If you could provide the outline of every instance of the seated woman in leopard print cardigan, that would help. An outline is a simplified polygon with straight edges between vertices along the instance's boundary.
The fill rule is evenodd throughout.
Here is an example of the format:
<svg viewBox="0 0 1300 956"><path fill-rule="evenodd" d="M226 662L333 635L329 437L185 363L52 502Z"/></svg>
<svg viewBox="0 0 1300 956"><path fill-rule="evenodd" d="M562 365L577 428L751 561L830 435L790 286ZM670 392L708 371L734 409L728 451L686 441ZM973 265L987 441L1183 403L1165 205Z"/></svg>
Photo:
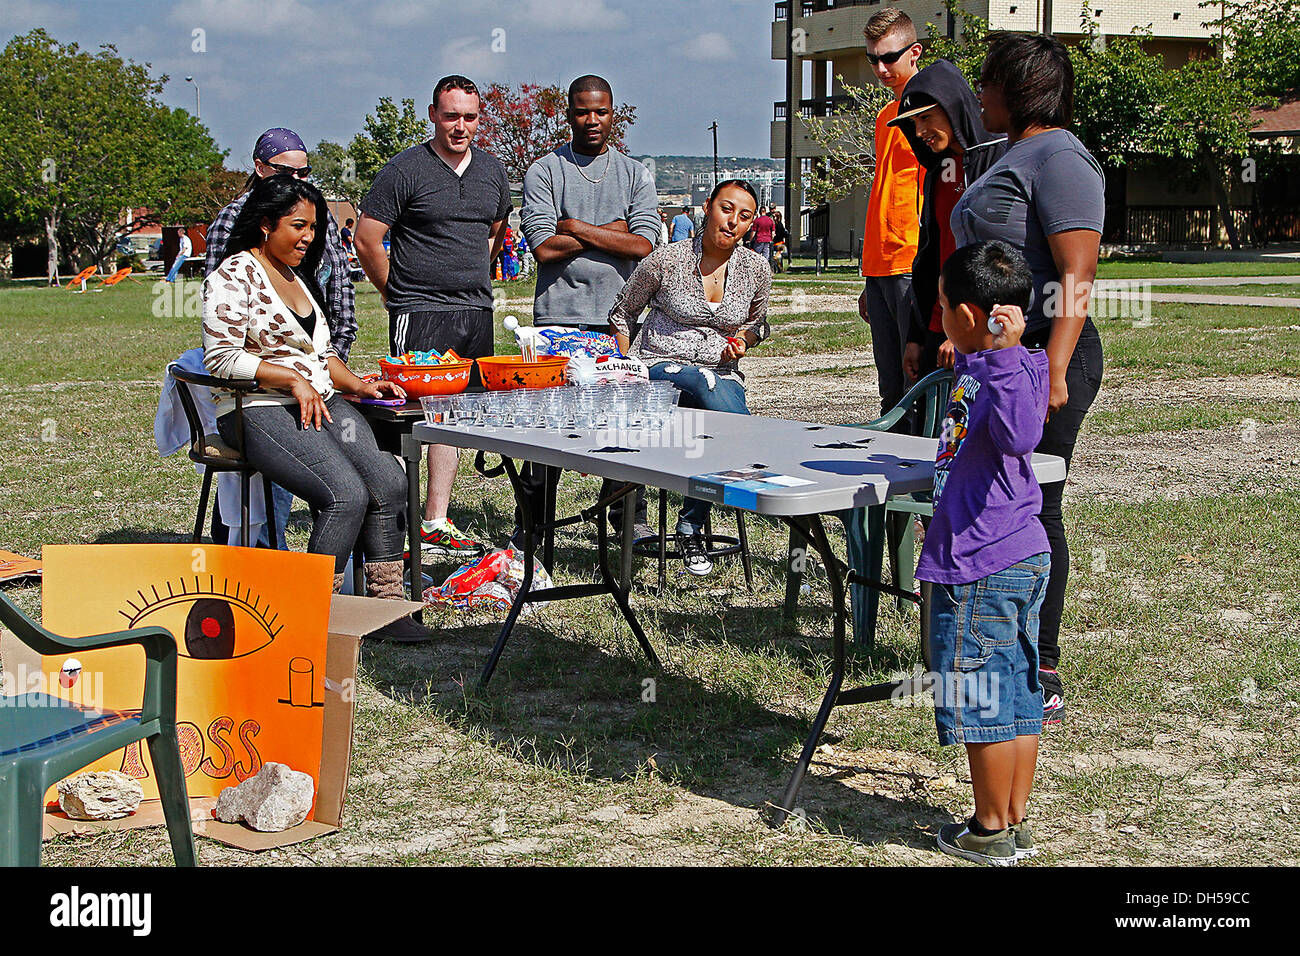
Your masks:
<svg viewBox="0 0 1300 956"><path fill-rule="evenodd" d="M367 421L342 397L342 392L367 397L405 397L401 387L389 382L366 382L351 372L335 353L321 306L322 296L315 277L326 237L327 208L323 196L312 185L287 174L259 179L232 228L225 260L204 282L203 338L206 366L215 377L256 380L265 389L244 399L244 455L271 479L311 505L316 516L308 551L334 556L335 591L359 537L366 559L367 588L371 596L403 599L401 514L406 505L406 477L394 457L379 450ZM236 442L232 393L215 390L218 431L227 443ZM428 632L406 616L378 634L390 640L428 640Z"/></svg>
<svg viewBox="0 0 1300 956"><path fill-rule="evenodd" d="M757 198L752 186L742 179L719 182L704 205L704 225L696 239L660 246L639 263L610 310L609 319L621 350L649 364L651 380L669 380L682 392L679 405L749 415L738 359L768 336L767 308L772 276L766 259L740 243L756 216ZM688 498L680 512L677 527L678 543L688 572L705 575L713 569L702 534L710 503ZM650 307L634 343L629 343L631 325L646 306Z"/></svg>

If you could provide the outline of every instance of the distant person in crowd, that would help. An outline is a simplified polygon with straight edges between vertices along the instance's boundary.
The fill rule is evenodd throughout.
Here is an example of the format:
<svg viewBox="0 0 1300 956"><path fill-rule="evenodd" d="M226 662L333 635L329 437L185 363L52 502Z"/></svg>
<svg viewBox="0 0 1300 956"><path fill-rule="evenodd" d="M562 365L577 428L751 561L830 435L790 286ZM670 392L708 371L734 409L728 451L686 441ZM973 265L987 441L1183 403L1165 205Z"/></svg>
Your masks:
<svg viewBox="0 0 1300 956"><path fill-rule="evenodd" d="M937 297L938 276L943 264L955 249L955 238L950 222L951 212L966 188L1007 152L1006 135L989 133L983 124L979 102L959 68L942 58L916 74L907 85L899 106L899 114L887 124L902 131L925 171L918 251L912 267L913 295L915 306L903 361L911 381L938 368L952 369L955 350L943 332L942 313Z"/></svg>
<svg viewBox="0 0 1300 956"><path fill-rule="evenodd" d="M306 179L311 173L306 148L298 134L287 128L271 128L260 135L254 146L252 156L254 168L237 197L220 211L207 230L204 275L211 275L227 256L226 248L233 225L254 186L263 178L280 174ZM341 360L346 362L356 337L355 292L350 276L346 251L333 215L327 215L323 252L318 264L316 279L324 294L322 304L332 347ZM293 495L278 485L273 487L273 513L278 549L286 549L285 531L291 514ZM225 526L219 522L218 508L214 508L213 531L214 541L225 541ZM264 529L264 541L269 544L269 531Z"/></svg>
<svg viewBox="0 0 1300 956"><path fill-rule="evenodd" d="M768 262L770 268L772 261L772 247L775 231L775 222L768 212L763 212L758 215L753 224L751 232L754 238L753 250Z"/></svg>
<svg viewBox="0 0 1300 956"><path fill-rule="evenodd" d="M613 91L606 80L593 74L576 78L569 87L567 115L572 139L534 162L525 173L521 223L538 263L533 324L609 332L609 308L639 262L652 252L661 227L654 181L645 165L623 154L610 144L614 113ZM636 537L650 536L643 489L635 495ZM525 482L540 489L542 468L525 464ZM622 500L610 508L609 517L617 530L622 524ZM619 483L605 481L602 496Z"/></svg>
<svg viewBox="0 0 1300 956"><path fill-rule="evenodd" d="M345 251L350 254L354 253L353 244L353 232L354 218L348 218L345 223L344 227L340 230L340 238Z"/></svg>
<svg viewBox="0 0 1300 956"><path fill-rule="evenodd" d="M368 423L342 396L346 394L377 398L405 396L401 387L389 382L367 383L351 372L332 347L321 304L324 296L316 277L326 242L328 208L318 189L297 177L276 175L256 181L226 237L227 256L204 282L203 339L205 365L215 377L256 380L264 389L243 400L242 435L244 454L258 469L311 504L316 518L307 550L334 558L334 591L338 591L358 540L366 557L366 589L371 597L404 600L400 516L406 504L406 479L394 456L380 451ZM232 393L217 389L217 425L223 441L237 447L240 440ZM429 632L407 616L377 632L379 637L399 641L428 641Z"/></svg>
<svg viewBox="0 0 1300 956"><path fill-rule="evenodd" d="M186 228L182 228L179 235L179 243L177 256L174 260L166 277L167 283L174 283L184 264L193 253L193 245Z"/></svg>
<svg viewBox="0 0 1300 956"><path fill-rule="evenodd" d="M666 212L661 209L657 211L661 223L656 243L656 247L667 244L670 240L670 230L668 218Z"/></svg>
<svg viewBox="0 0 1300 956"><path fill-rule="evenodd" d="M772 216L774 223L772 264L774 272L783 272L788 253L789 233L784 223L781 210L772 209Z"/></svg>
<svg viewBox="0 0 1300 956"><path fill-rule="evenodd" d="M875 124L876 168L866 214L861 270L865 287L859 298L859 314L870 326L874 359L877 371L882 414L896 406L908 387L902 362L913 308L911 271L918 244L921 168L905 136L887 124L897 115L899 98L915 73L922 51L912 19L896 8L886 7L871 17L865 29L866 56L878 81L893 93L893 99L878 111ZM905 420L895 427L901 431L911 427Z"/></svg>
<svg viewBox="0 0 1300 956"><path fill-rule="evenodd" d="M673 218L671 225L672 230L671 241L675 243L690 239L695 236L695 224L692 218L692 206L685 204L679 214Z"/></svg>
<svg viewBox="0 0 1300 956"><path fill-rule="evenodd" d="M1069 129L1072 113L1074 74L1068 51L1056 38L1037 34L1009 34L993 41L981 68L980 95L985 127L992 133L1007 133L1008 151L964 191L951 216L957 248L984 240L1002 240L1022 251L1033 273L1033 293L1023 338L1026 348L1045 349L1050 365L1048 419L1037 451L1071 460L1081 424L1100 387L1104 356L1097 328L1088 315L1089 295L1096 271L1105 210L1103 169ZM1040 650L1045 722L1059 721L1064 713L1064 691L1057 671L1060 627L1069 567L1069 550L1061 511L1064 480L1043 486L1041 520L1051 545L1051 573L1041 613Z"/></svg>
<svg viewBox="0 0 1300 956"><path fill-rule="evenodd" d="M465 76L452 75L441 78L434 88L428 113L435 133L430 141L403 150L381 169L362 202L355 240L359 261L388 309L390 353L453 349L466 360L494 354L491 266L500 253L511 203L506 171L496 156L471 145L478 131L482 105L477 86ZM427 553L455 556L482 554L484 547L457 527L447 514L460 456L455 446L429 445L428 482L421 533L422 549ZM384 252L384 238L391 238L390 256Z"/></svg>
<svg viewBox="0 0 1300 956"><path fill-rule="evenodd" d="M621 348L650 365L650 379L671 381L681 392L680 406L749 415L739 360L768 335L767 309L771 286L771 271L763 257L743 247L741 240L753 224L758 204L752 185L742 180L726 180L716 185L704 207L704 228L690 243L680 242L659 248L642 261L619 294L608 316ZM711 505L705 501L687 498L676 525L679 549L688 573L704 576L713 570L702 529ZM648 306L649 312L632 342L635 320Z"/></svg>

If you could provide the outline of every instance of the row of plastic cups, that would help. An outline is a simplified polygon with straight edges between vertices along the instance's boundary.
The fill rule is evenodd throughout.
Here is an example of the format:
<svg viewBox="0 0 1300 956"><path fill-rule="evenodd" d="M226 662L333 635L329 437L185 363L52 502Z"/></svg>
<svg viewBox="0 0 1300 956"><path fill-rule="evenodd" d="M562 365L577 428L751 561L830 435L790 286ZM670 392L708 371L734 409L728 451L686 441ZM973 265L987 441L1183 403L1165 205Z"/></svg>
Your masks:
<svg viewBox="0 0 1300 956"><path fill-rule="evenodd" d="M661 426L670 416L680 393L669 383L638 383L655 388L615 386L569 387L447 396L425 396L421 401L427 422L434 424L459 424L468 426L561 428L565 427L638 426Z"/></svg>

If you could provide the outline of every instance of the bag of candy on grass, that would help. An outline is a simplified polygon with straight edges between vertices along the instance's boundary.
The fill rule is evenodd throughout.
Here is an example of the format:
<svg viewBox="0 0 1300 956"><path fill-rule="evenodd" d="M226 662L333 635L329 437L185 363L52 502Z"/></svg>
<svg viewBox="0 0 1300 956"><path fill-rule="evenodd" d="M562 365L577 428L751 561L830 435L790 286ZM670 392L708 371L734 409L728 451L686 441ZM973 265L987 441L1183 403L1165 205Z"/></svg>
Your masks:
<svg viewBox="0 0 1300 956"><path fill-rule="evenodd" d="M439 586L431 586L423 592L425 606L442 606L460 610L479 609L508 612L522 585L524 570L524 552L511 548L494 550L456 570ZM540 562L535 558L531 590L542 590L552 586L552 580ZM527 613L530 607L526 605L523 610Z"/></svg>

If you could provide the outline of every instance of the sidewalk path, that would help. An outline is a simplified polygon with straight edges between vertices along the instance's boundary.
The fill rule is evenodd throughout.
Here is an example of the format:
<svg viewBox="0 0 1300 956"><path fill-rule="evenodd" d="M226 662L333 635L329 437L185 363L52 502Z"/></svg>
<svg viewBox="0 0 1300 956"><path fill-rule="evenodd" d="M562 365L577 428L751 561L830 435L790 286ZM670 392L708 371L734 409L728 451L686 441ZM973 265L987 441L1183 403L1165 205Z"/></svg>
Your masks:
<svg viewBox="0 0 1300 956"><path fill-rule="evenodd" d="M1300 297L1246 296L1192 293L1160 293L1153 288L1160 285L1177 286L1197 285L1214 286L1289 284L1300 284L1300 274L1290 275L1264 276L1182 277L1100 279L1095 283L1096 292L1105 292L1110 297L1122 300L1147 295L1143 288L1132 289L1130 284L1139 283L1152 287L1149 295L1150 301L1158 303L1219 305L1224 306L1300 308ZM861 280L805 278L794 279L773 278L774 284L836 284L860 286Z"/></svg>

